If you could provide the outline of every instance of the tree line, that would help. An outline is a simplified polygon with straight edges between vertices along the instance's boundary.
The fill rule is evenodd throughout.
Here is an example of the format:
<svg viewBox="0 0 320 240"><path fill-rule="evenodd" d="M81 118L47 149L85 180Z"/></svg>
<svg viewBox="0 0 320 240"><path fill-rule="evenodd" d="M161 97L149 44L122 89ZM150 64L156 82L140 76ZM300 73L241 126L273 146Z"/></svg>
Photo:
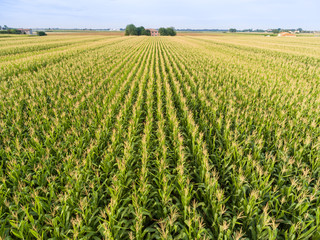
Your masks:
<svg viewBox="0 0 320 240"><path fill-rule="evenodd" d="M128 36L133 35L138 36L142 35L151 36L151 34L150 30L144 28L143 26L137 27L133 24L129 24L128 26L127 24L125 31L125 35ZM159 34L162 36L175 36L176 34L176 30L172 27L168 27L170 28L160 28L159 30Z"/></svg>
<svg viewBox="0 0 320 240"><path fill-rule="evenodd" d="M126 36L134 35L138 36L142 35L151 36L151 34L150 30L145 29L143 26L137 27L133 24L130 24L126 26L125 33Z"/></svg>
<svg viewBox="0 0 320 240"><path fill-rule="evenodd" d="M0 24L0 34L22 34L22 31L18 29L12 28L10 28L6 25L3 26L3 28ZM38 31L36 32L38 36L45 36L47 35L46 32L42 31Z"/></svg>
<svg viewBox="0 0 320 240"><path fill-rule="evenodd" d="M15 29L3 29L5 30L0 30L0 34L21 34L22 33L21 30Z"/></svg>
<svg viewBox="0 0 320 240"><path fill-rule="evenodd" d="M0 24L0 34L21 34L21 30L9 28L7 25L4 25L3 28Z"/></svg>
<svg viewBox="0 0 320 240"><path fill-rule="evenodd" d="M312 33L312 31L306 31L301 28L293 29L284 29L280 28L267 30L261 29L255 29L257 30L250 29L238 30L234 28L230 28L229 31L230 32L272 32L273 34L277 34L281 32L294 32L296 31L300 33Z"/></svg>
<svg viewBox="0 0 320 240"><path fill-rule="evenodd" d="M159 28L159 34L162 36L176 36L176 30L172 27L168 27L170 28Z"/></svg>

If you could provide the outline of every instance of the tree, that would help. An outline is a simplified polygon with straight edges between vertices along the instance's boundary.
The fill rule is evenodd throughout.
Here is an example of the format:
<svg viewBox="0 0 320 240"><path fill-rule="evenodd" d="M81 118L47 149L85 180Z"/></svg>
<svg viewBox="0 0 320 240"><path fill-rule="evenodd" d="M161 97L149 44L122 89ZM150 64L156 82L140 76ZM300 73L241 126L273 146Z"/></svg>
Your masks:
<svg viewBox="0 0 320 240"><path fill-rule="evenodd" d="M176 32L174 28L172 27L170 27L166 29L167 31L168 36L176 36Z"/></svg>
<svg viewBox="0 0 320 240"><path fill-rule="evenodd" d="M301 32L299 33L303 32L303 29L302 28L298 28L297 31Z"/></svg>
<svg viewBox="0 0 320 240"><path fill-rule="evenodd" d="M37 34L39 36L46 36L47 34L43 31L38 31Z"/></svg>
<svg viewBox="0 0 320 240"><path fill-rule="evenodd" d="M21 30L14 29L10 29L6 31L10 34L21 34Z"/></svg>
<svg viewBox="0 0 320 240"><path fill-rule="evenodd" d="M231 28L230 27L229 32L233 32L231 33L236 32L237 32L237 29L233 28Z"/></svg>
<svg viewBox="0 0 320 240"><path fill-rule="evenodd" d="M151 33L149 29L146 29L143 35L150 36L151 36Z"/></svg>
<svg viewBox="0 0 320 240"><path fill-rule="evenodd" d="M278 29L274 29L271 31L275 34L281 33L280 32L280 30Z"/></svg>
<svg viewBox="0 0 320 240"><path fill-rule="evenodd" d="M165 28L161 27L161 29L160 27L158 31L161 36L167 36L167 32Z"/></svg>
<svg viewBox="0 0 320 240"><path fill-rule="evenodd" d="M7 25L4 25L3 29L6 30L8 30L9 29Z"/></svg>
<svg viewBox="0 0 320 240"><path fill-rule="evenodd" d="M126 36L135 35L137 35L137 29L134 24L130 24L126 26L125 33Z"/></svg>
<svg viewBox="0 0 320 240"><path fill-rule="evenodd" d="M142 26L141 26L137 28L136 27L136 31L138 36L143 35L145 35L145 28Z"/></svg>
<svg viewBox="0 0 320 240"><path fill-rule="evenodd" d="M139 36L142 35L151 36L151 34L150 30L144 28L143 26L137 27L136 28L134 24L130 24L126 26L125 33L126 36L135 35ZM176 31L173 27L167 28L163 28L163 27L159 29L159 34L163 36L174 36L176 35Z"/></svg>
<svg viewBox="0 0 320 240"><path fill-rule="evenodd" d="M176 32L174 28L173 27L165 28L161 27L163 28L159 28L159 34L162 36L175 36L176 34Z"/></svg>

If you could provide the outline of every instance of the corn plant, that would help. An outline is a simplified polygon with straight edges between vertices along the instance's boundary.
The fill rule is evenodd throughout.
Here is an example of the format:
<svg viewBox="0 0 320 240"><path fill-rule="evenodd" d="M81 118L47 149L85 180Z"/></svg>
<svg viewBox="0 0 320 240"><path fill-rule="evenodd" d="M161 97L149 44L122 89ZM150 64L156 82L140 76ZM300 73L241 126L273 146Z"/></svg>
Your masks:
<svg viewBox="0 0 320 240"><path fill-rule="evenodd" d="M320 43L318 38L265 38L261 36L212 36L200 35L168 37L139 37L105 36L93 35L49 35L45 38L14 37L0 38L0 239L219 239L224 240L243 239L320 239L320 88Z"/></svg>

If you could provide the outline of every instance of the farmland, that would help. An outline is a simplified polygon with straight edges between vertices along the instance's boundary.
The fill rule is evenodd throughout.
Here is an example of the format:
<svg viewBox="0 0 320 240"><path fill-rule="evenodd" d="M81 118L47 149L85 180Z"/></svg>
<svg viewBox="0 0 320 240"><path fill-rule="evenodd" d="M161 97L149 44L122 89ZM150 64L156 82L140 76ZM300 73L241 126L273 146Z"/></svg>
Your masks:
<svg viewBox="0 0 320 240"><path fill-rule="evenodd" d="M133 37L94 35L62 35L42 37L0 37L0 236L4 239L252 239L320 239L320 38L288 38L224 35L213 36Z"/></svg>

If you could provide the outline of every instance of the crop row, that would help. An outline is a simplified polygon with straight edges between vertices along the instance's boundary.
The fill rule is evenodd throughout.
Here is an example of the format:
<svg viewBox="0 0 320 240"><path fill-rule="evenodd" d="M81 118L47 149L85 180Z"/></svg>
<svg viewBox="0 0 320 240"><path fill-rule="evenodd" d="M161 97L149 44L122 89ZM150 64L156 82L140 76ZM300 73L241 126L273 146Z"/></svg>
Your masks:
<svg viewBox="0 0 320 240"><path fill-rule="evenodd" d="M18 56L17 60L1 62L0 86L0 236L24 239L102 239L316 239L320 237L320 163L319 98L319 78L315 55L310 56L303 41L291 39L284 50L278 51L278 44L286 44L276 38L263 49L267 40L240 36L236 39L216 39L212 37L177 37L173 38L127 37L94 37L61 38L61 43L54 37L50 45L35 38L11 40L19 42L21 47L11 48L8 40L1 40L0 49L7 49L7 57ZM300 45L300 54L291 54L291 46ZM317 49L317 42L312 39L313 44Z"/></svg>

